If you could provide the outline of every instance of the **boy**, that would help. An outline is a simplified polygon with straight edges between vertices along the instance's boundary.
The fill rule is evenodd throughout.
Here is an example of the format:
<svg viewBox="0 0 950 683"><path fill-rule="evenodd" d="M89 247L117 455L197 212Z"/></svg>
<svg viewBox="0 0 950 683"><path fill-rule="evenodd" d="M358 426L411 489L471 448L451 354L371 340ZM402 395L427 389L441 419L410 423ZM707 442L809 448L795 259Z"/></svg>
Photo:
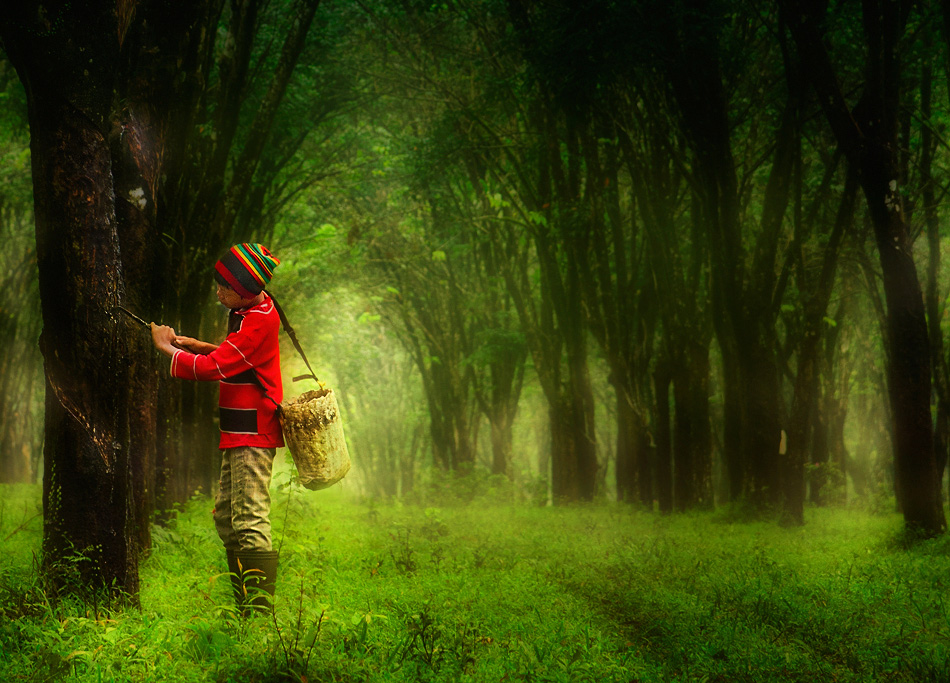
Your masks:
<svg viewBox="0 0 950 683"><path fill-rule="evenodd" d="M152 324L152 336L155 347L171 358L171 376L183 379L220 382L219 406L221 465L220 487L215 503L214 518L217 531L225 547L239 605L246 604L242 573L259 579L257 585L273 596L277 565L277 553L271 549L270 504L269 487L276 448L284 445L277 409L283 397L278 344L279 317L272 300L264 290L279 262L266 247L259 244L242 243L234 246L215 264L218 301L229 309L228 336L220 346L179 335L170 327ZM260 595L250 603L266 607L270 604L266 595Z"/></svg>

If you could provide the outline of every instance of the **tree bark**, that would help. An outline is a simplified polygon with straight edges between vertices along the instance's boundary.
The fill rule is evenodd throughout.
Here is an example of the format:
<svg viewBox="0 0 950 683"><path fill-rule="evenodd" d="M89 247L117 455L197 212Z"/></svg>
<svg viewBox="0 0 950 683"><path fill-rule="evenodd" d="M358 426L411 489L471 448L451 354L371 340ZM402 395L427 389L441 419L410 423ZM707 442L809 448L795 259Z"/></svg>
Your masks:
<svg viewBox="0 0 950 683"><path fill-rule="evenodd" d="M615 472L617 499L622 502L631 502L636 500L636 486L637 482L636 467L636 454L634 442L635 426L634 428L635 413L626 398L624 390L614 383L617 409L617 431L615 447Z"/></svg>
<svg viewBox="0 0 950 683"><path fill-rule="evenodd" d="M593 406L593 395L588 374L586 352L574 358L570 366L571 381L566 384L558 399L550 404L552 473L552 494L556 503L593 500L596 490L597 462L594 437Z"/></svg>
<svg viewBox="0 0 950 683"><path fill-rule="evenodd" d="M661 361L655 371L654 380L656 403L656 489L659 512L668 513L673 511L674 500L673 479L672 434L669 399L670 395L671 373L668 362Z"/></svg>
<svg viewBox="0 0 950 683"><path fill-rule="evenodd" d="M696 476L694 459L693 438L694 418L690 409L690 394L694 389L691 385L689 369L678 358L673 376L674 411L672 449L673 471L673 497L675 510L682 511L690 509L696 504Z"/></svg>

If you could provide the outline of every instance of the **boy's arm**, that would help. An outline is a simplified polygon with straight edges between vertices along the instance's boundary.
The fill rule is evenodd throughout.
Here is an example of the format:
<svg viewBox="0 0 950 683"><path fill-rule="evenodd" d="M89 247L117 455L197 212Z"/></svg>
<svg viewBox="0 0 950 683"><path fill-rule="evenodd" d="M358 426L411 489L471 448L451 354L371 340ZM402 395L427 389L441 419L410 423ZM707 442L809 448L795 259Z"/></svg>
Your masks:
<svg viewBox="0 0 950 683"><path fill-rule="evenodd" d="M205 355L213 352L219 346L209 343L194 339L190 337L177 335L173 328L152 323L151 327L153 342L157 349L171 358L177 350L181 349L192 353Z"/></svg>
<svg viewBox="0 0 950 683"><path fill-rule="evenodd" d="M260 345L266 333L267 323L256 315L253 319L245 320L239 331L230 334L221 345L208 354L195 354L172 347L173 351L170 371L172 376L182 379L209 381L226 379L254 369L264 358L268 354L277 351Z"/></svg>
<svg viewBox="0 0 950 683"><path fill-rule="evenodd" d="M206 355L211 353L217 349L218 345L202 341L189 337L180 335L175 337L173 342L174 346L180 349L196 354Z"/></svg>

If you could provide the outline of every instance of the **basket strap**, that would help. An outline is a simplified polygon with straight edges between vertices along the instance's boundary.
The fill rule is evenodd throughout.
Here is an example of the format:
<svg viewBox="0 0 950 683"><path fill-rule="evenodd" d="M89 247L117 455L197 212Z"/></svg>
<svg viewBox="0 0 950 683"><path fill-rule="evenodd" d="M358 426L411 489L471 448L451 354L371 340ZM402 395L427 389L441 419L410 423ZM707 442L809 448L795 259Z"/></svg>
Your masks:
<svg viewBox="0 0 950 683"><path fill-rule="evenodd" d="M279 416L282 412L282 405L275 400L265 391L264 395L266 399L270 400L274 405ZM259 379L258 377L258 381L260 381Z"/></svg>
<svg viewBox="0 0 950 683"><path fill-rule="evenodd" d="M276 299L271 292L266 292L271 298L277 312L282 325L290 338L295 348L303 360L310 373L293 377L291 380L295 382L304 379L311 378L316 381L319 382L298 340L295 332L293 328L290 324L283 310Z"/></svg>

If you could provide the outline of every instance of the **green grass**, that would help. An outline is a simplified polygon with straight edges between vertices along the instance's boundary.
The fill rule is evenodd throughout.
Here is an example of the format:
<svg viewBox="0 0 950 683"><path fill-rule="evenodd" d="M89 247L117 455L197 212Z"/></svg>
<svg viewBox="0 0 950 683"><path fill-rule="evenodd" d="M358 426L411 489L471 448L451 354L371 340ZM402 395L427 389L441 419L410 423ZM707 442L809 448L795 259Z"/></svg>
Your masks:
<svg viewBox="0 0 950 683"><path fill-rule="evenodd" d="M661 517L607 504L559 508L504 504L477 498L468 504L435 508L361 502L342 491L276 493L275 539L282 542L276 618L237 619L233 613L224 558L213 530L210 500L197 498L183 508L171 528L155 530L155 547L141 567L141 609L102 609L85 600L51 605L33 568L41 531L36 487L5 486L0 495L0 681L533 681L595 682L672 681L950 681L950 616L947 611L950 538L902 544L899 517L848 510L809 509L806 527L790 529L763 522L732 523L724 512Z"/></svg>

